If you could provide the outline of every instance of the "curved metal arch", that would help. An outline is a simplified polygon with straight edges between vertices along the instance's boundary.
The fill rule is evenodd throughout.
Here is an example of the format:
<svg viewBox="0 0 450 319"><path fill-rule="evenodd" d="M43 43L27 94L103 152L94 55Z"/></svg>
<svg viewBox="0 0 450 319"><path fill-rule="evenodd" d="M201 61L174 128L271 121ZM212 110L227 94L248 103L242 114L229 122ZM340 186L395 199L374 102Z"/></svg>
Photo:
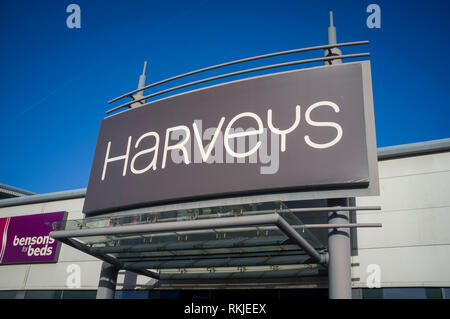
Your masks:
<svg viewBox="0 0 450 319"><path fill-rule="evenodd" d="M150 84L138 89L131 91L109 101L108 100L108 105L123 98L128 97L138 92L178 79L192 75L228 66L246 62L258 60L260 59L278 56L296 53L311 51L315 50L328 49L338 47L342 47L359 45L368 44L370 41L357 41L355 42L351 42L336 44L323 45L284 51L261 55L237 60L232 61L196 70L172 77Z"/></svg>
<svg viewBox="0 0 450 319"><path fill-rule="evenodd" d="M107 111L107 114L111 113L119 109L124 107L128 107L132 104L145 100L149 98L164 94L172 91L207 82L224 78L248 73L282 67L315 62L324 61L330 61L339 59L343 59L361 57L365 57L370 55L370 53L358 53L360 54L337 55L325 57L302 60L295 61L276 64L238 71L216 76L211 77L177 86L135 99L129 102L125 103Z"/></svg>

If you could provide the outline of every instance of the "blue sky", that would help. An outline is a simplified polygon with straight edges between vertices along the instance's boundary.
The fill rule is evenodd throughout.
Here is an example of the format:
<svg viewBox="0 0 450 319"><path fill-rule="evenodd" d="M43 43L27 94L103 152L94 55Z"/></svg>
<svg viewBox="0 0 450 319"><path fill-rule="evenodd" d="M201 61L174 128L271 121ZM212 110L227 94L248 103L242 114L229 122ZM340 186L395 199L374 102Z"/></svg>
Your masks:
<svg viewBox="0 0 450 319"><path fill-rule="evenodd" d="M2 139L0 162L0 182L42 193L87 187L100 122L109 107L108 100L135 88L145 59L149 61L148 83L200 68L236 59L273 52L327 43L328 12L333 9L338 42L369 40L370 46L344 49L344 53L371 51L371 60L378 147L450 137L449 112L450 29L447 18L450 11L450 0L369 1L261 1L240 0L166 1L121 0L113 1L82 0L60 1L6 1L0 0L0 99L1 103L0 124ZM66 25L66 7L73 2L81 7L81 29L69 29ZM366 8L373 2L381 7L381 29L368 29ZM271 60L264 63L283 61L286 57ZM306 54L295 57L299 59L311 57ZM257 66L261 62L246 65Z"/></svg>

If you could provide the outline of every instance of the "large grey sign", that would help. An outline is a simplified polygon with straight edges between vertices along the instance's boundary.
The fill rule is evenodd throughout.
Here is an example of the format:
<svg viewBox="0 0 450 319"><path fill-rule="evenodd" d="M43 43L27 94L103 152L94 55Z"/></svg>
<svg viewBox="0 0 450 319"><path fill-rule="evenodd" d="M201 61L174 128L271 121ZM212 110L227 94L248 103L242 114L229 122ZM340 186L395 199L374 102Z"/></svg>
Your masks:
<svg viewBox="0 0 450 319"><path fill-rule="evenodd" d="M88 215L150 205L200 199L281 192L344 189L370 189L371 179L369 157L376 155L368 149L376 146L368 138L374 139L373 125L368 129L367 109L368 91L362 83L369 70L363 62L291 71L231 82L170 97L108 117L102 121L83 210Z"/></svg>

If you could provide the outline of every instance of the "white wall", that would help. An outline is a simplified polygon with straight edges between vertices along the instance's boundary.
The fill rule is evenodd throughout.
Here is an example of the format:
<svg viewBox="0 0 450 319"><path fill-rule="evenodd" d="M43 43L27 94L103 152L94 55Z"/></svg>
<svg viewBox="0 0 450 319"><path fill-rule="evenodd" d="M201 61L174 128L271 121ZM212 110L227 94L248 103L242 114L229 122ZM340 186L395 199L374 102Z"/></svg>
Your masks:
<svg viewBox="0 0 450 319"><path fill-rule="evenodd" d="M352 274L354 287L366 287L366 280L370 274L366 271L369 264L377 264L381 268L381 287L419 287L423 286L432 287L450 286L450 152L389 160L379 162L380 182L380 196L376 197L357 198L357 205L378 205L382 206L382 211L362 211L357 213L357 222L378 222L383 224L383 228L361 228L357 230L358 249L354 251Z"/></svg>

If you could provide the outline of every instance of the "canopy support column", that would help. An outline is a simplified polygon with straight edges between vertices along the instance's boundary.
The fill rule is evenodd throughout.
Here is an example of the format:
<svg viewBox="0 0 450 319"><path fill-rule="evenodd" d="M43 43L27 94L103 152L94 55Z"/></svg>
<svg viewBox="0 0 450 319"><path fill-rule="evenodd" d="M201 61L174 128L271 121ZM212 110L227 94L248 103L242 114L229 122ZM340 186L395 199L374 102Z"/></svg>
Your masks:
<svg viewBox="0 0 450 319"><path fill-rule="evenodd" d="M115 266L107 262L103 262L102 264L99 282L96 299L114 299L115 292L116 288L117 278L119 269Z"/></svg>
<svg viewBox="0 0 450 319"><path fill-rule="evenodd" d="M329 253L328 270L329 292L329 299L352 299L351 270L351 257L350 234L350 228L330 228L328 234L328 249ZM328 222L331 226L334 224L349 224L349 211L334 211L329 213L328 218ZM344 207L347 202L347 199L338 199Z"/></svg>

